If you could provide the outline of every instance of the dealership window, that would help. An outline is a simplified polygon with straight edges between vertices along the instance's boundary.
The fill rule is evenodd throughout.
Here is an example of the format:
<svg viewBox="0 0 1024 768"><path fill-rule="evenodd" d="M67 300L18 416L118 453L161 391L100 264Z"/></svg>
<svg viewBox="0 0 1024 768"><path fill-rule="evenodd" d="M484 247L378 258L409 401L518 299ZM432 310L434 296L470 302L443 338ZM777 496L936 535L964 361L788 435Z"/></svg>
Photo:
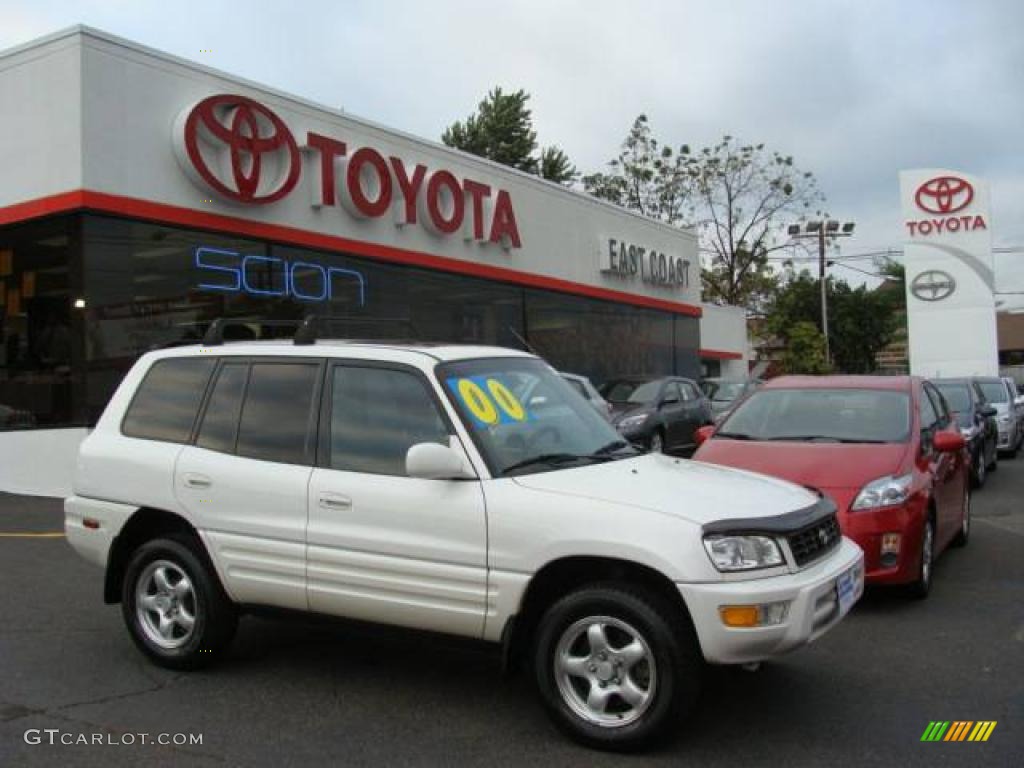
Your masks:
<svg viewBox="0 0 1024 768"><path fill-rule="evenodd" d="M265 256L266 248L262 243L148 223L89 215L83 217L84 345L86 388L86 410L91 423L98 418L118 383L139 356L149 350L178 342L199 340L210 323L218 317L230 317L268 319L293 317L293 313L282 307L283 300L261 300L236 292L202 287L229 284L229 274L215 269L203 270L196 267L197 250L205 248L225 259L229 253ZM272 286L276 278L270 262L256 262L250 270L251 283L260 290ZM262 335L259 322L230 329L235 338L250 338Z"/></svg>
<svg viewBox="0 0 1024 768"><path fill-rule="evenodd" d="M81 388L78 363L80 351L76 344L80 320L76 316L73 287L76 283L77 229L75 216L63 216L0 230L0 430L71 425L85 423L74 399Z"/></svg>
<svg viewBox="0 0 1024 768"><path fill-rule="evenodd" d="M586 376L598 386L614 378L625 375L663 376L675 373L675 359L673 315L665 312L539 290L526 289L526 324L530 346L561 370ZM695 354L695 344L688 353Z"/></svg>

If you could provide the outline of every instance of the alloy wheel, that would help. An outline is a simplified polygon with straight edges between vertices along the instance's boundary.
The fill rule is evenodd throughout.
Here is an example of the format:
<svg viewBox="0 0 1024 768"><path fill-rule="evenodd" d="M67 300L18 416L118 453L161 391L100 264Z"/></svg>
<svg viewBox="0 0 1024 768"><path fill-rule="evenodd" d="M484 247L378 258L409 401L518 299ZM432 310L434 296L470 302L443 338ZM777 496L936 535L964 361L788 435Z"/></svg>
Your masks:
<svg viewBox="0 0 1024 768"><path fill-rule="evenodd" d="M167 559L158 559L148 564L141 573L136 583L135 606L138 623L149 640L161 649L172 650L184 646L191 638L195 627L197 608L196 592L189 577L179 565Z"/></svg>
<svg viewBox="0 0 1024 768"><path fill-rule="evenodd" d="M553 663L558 690L564 702L577 716L590 723L607 728L615 728L627 725L641 718L653 702L657 685L657 672L653 653L646 639L630 624L611 616L593 616L576 621L562 634L556 647Z"/></svg>

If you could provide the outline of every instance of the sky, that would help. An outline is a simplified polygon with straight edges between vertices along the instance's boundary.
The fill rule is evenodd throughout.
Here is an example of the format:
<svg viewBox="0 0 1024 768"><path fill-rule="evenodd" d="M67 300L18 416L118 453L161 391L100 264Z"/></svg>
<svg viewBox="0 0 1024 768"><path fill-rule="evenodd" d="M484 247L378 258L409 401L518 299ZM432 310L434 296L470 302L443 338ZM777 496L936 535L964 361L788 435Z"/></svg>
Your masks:
<svg viewBox="0 0 1024 768"><path fill-rule="evenodd" d="M833 217L856 222L855 236L841 243L843 256L900 247L903 237L896 176L901 168L942 167L978 174L991 183L994 246L1022 250L997 255L997 290L1024 292L1024 11L1021 0L616 0L507 0L501 3L454 0L306 0L302 3L114 0L65 2L0 0L0 50L79 22L426 138L437 139L446 125L469 114L490 87L529 91L539 143L560 145L583 173L605 169L638 113L646 113L655 136L664 143L704 146L727 134L793 156L797 166L815 173ZM840 265L834 273L857 283L865 277ZM871 260L849 262L871 271ZM1004 299L1024 307L1024 295Z"/></svg>

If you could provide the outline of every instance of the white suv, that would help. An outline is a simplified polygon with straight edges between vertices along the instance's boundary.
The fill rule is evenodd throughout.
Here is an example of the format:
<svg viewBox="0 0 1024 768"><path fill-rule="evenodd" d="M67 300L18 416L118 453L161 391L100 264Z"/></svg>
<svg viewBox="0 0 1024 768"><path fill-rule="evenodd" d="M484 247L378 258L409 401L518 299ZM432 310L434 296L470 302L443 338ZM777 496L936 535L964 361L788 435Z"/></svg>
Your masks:
<svg viewBox="0 0 1024 768"><path fill-rule="evenodd" d="M531 660L542 700L555 721L572 736L594 746L636 747L675 725L697 696L702 663L753 663L802 646L836 625L863 591L863 552L839 533L833 503L799 486L745 472L637 451L544 361L509 349L328 341L306 344L275 341L183 347L145 354L129 373L80 450L72 498L65 500L67 539L82 556L106 569L105 601L119 603L136 645L159 665L193 668L224 654L246 607L271 606L461 635L503 645L506 661Z"/></svg>

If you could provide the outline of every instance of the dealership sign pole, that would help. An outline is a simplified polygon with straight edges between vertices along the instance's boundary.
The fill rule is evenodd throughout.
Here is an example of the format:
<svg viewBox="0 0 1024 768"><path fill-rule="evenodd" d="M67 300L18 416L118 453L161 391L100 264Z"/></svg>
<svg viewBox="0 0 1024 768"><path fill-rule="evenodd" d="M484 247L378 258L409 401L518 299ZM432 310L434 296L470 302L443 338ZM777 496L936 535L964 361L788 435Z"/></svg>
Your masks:
<svg viewBox="0 0 1024 768"><path fill-rule="evenodd" d="M998 375L998 352L994 295L994 277L988 184L976 177L947 170L925 169L900 172L901 199L904 222L906 284L910 369L912 374L930 377L980 375Z"/></svg>

